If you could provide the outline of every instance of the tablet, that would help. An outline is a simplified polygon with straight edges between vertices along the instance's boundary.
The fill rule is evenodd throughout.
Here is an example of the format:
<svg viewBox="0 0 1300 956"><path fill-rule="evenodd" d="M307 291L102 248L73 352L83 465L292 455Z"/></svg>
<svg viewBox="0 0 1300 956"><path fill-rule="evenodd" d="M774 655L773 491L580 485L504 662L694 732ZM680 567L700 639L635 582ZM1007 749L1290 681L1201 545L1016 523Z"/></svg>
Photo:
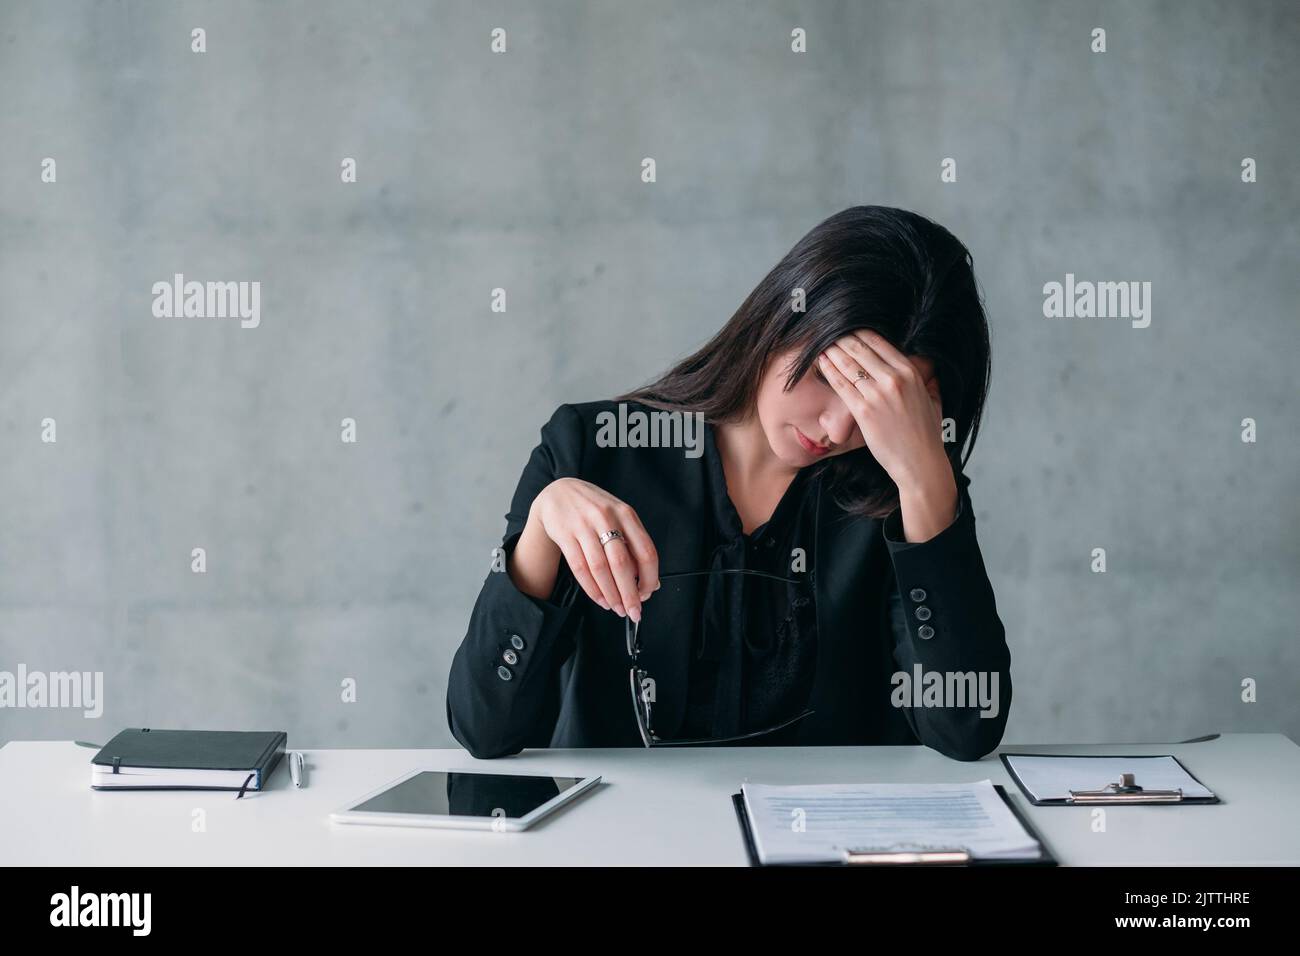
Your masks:
<svg viewBox="0 0 1300 956"><path fill-rule="evenodd" d="M417 769L354 801L330 814L330 819L338 823L517 831L524 830L600 782L601 777L551 776L466 770L421 770Z"/></svg>

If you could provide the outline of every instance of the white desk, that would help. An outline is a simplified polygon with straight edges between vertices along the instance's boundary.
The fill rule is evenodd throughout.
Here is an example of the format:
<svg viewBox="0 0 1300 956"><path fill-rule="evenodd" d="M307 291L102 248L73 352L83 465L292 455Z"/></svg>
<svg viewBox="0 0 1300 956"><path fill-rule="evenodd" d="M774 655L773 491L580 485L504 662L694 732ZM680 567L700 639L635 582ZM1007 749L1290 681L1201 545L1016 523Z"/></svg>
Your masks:
<svg viewBox="0 0 1300 956"><path fill-rule="evenodd" d="M477 761L461 750L309 750L307 788L294 790L285 766L277 768L268 789L236 801L234 793L206 791L110 792L89 789L89 762L95 751L67 742L14 741L0 749L0 865L573 865L743 865L747 862L730 797L746 777L756 782L797 783L865 781L954 782L988 778L1005 786L1063 864L1136 865L1257 864L1300 866L1300 747L1280 734L1229 734L1208 742L1177 744L1003 747L1002 752L1174 754L1224 801L1218 805L1108 808L1106 833L1092 832L1092 808L1031 807L994 755L973 763L956 762L924 747L536 750L496 761ZM602 774L604 784L530 831L511 833L351 826L330 823L329 812L416 767L499 769L567 775ZM192 810L206 810L206 832L192 832Z"/></svg>

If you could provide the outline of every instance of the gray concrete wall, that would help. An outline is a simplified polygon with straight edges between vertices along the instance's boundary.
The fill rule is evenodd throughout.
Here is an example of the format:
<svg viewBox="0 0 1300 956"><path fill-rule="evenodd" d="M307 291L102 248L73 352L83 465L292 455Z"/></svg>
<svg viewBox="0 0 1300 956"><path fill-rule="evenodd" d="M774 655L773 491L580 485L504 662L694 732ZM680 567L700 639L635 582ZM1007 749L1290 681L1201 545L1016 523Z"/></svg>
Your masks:
<svg viewBox="0 0 1300 956"><path fill-rule="evenodd" d="M0 669L103 671L103 716L67 709L0 709L0 739L105 739L124 726L282 728L300 747L448 747L444 682L521 467L555 405L609 396L650 377L706 338L801 235L827 215L858 202L909 207L943 222L972 248L992 324L995 372L984 432L969 466L982 546L1012 648L1016 686L1008 742L1173 740L1215 731L1300 731L1297 571L1297 262L1300 9L1293 2L947 3L172 3L3 1L0 24ZM180 272L193 279L261 282L261 323L153 317L151 284ZM1152 282L1152 323L1043 317L1043 284L1077 278ZM489 32L506 28L510 52L490 54ZM792 28L807 29L809 53L789 52ZM508 289L508 313L490 311L490 289ZM341 418L357 419L358 443L340 442ZM1090 53L1090 30L1106 28L1108 52ZM357 158L358 183L339 182L345 156ZM639 181L644 156L657 159L657 184ZM207 29L207 53L191 53L191 28ZM1258 680L1258 703L1241 702L1241 679ZM1242 157L1258 161L1258 183L1241 182ZM958 160L957 183L939 181L944 157ZM191 573L192 548L207 549L207 573ZM340 681L357 680L357 702L340 702ZM1094 547L1107 549L1107 573L1089 569ZM1258 442L1241 442L1244 417L1258 421ZM57 160L57 183L41 182L43 158ZM57 420L57 443L41 441L44 418Z"/></svg>

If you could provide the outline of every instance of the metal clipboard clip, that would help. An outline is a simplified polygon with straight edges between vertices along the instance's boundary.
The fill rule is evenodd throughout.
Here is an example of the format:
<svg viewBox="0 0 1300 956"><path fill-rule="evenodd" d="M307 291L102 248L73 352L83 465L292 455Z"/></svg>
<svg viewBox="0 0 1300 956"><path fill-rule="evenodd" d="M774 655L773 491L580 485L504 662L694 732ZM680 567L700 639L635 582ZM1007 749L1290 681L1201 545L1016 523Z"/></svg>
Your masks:
<svg viewBox="0 0 1300 956"><path fill-rule="evenodd" d="M899 844L887 847L862 847L846 848L842 850L844 863L852 865L939 864L960 865L969 864L971 859L969 851L965 847L946 848L927 846Z"/></svg>
<svg viewBox="0 0 1300 956"><path fill-rule="evenodd" d="M1173 790L1162 790L1146 789L1136 784L1134 772L1121 773L1119 782L1108 784L1100 790L1070 790L1064 802L1078 804L1124 803L1176 803L1183 801L1183 792L1181 788Z"/></svg>

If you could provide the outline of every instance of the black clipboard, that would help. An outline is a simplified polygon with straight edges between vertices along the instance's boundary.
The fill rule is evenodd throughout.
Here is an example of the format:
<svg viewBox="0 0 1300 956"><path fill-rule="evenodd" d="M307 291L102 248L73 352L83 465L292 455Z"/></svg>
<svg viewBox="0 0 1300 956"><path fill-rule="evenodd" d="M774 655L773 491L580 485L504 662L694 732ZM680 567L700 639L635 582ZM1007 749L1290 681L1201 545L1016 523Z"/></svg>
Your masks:
<svg viewBox="0 0 1300 956"><path fill-rule="evenodd" d="M1040 852L1039 857L1010 860L988 859L973 859L965 863L911 863L863 864L834 861L816 861L804 863L761 863L758 856L744 802L743 794L739 792L732 795L732 801L751 867L792 867L815 866L850 867L862 865L874 868L881 866L922 867L947 866L1057 866L1058 862L1052 854L1047 844L1022 812L1014 805L1002 785L994 784L995 791L1008 807L1030 836L1037 841Z"/></svg>
<svg viewBox="0 0 1300 956"><path fill-rule="evenodd" d="M1114 759L1123 759L1127 757L1170 757L1194 781L1202 786L1207 786L1191 773L1174 754L1108 755L1098 754L1000 753L999 757L1010 778L1014 781L1030 804L1036 806L1059 807L1134 806L1167 806L1219 804L1223 801L1210 787L1211 797L1183 797L1177 800L1155 801L1127 804L1117 802L1112 804L1091 801L1084 803L1067 802L1064 798L1037 799L1033 796L1015 771L1008 757L1056 757Z"/></svg>

